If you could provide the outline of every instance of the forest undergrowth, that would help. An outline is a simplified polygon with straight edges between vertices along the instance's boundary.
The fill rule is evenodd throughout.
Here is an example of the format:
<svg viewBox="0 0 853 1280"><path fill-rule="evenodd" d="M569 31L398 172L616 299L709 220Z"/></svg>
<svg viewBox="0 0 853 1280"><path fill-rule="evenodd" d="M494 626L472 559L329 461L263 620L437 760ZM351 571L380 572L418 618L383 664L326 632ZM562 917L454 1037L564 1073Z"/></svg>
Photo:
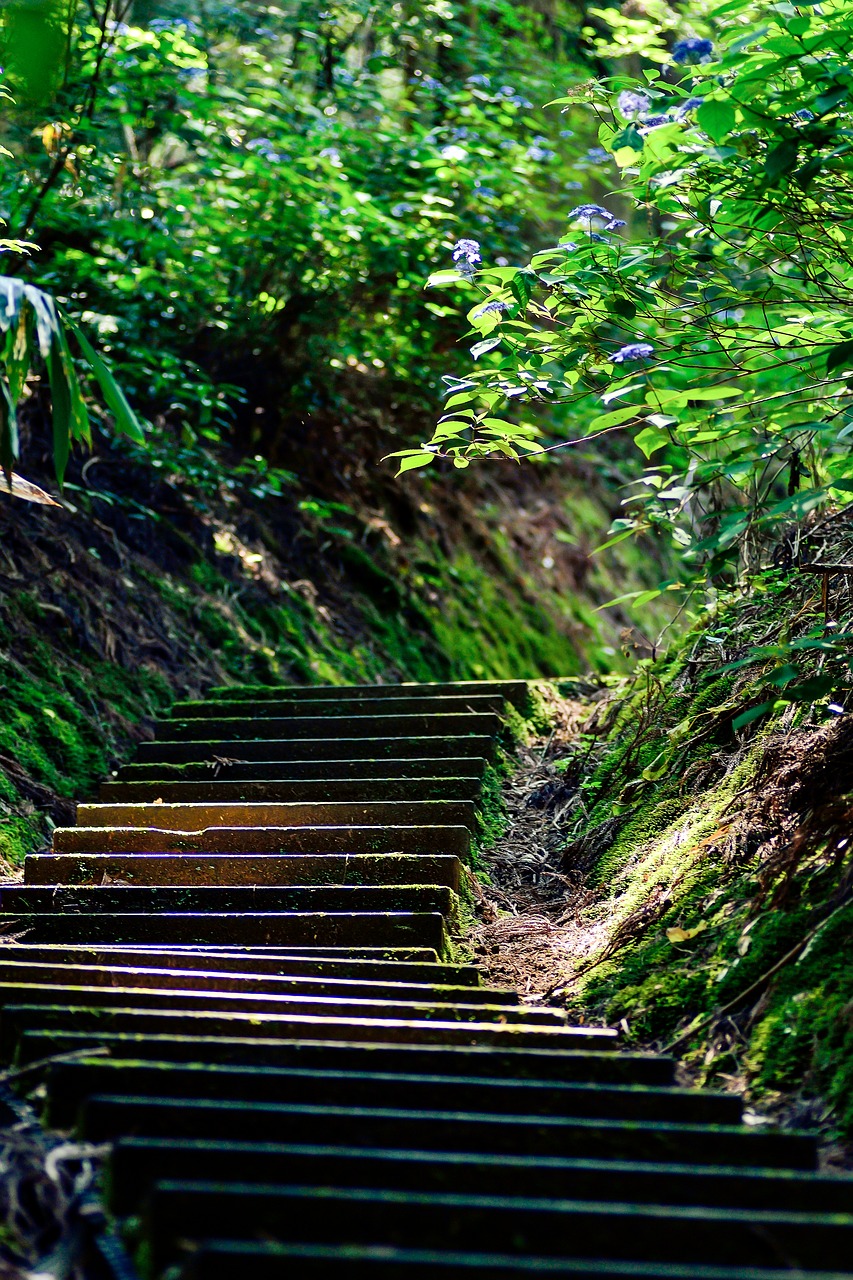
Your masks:
<svg viewBox="0 0 853 1280"><path fill-rule="evenodd" d="M852 680L843 644L828 650L825 637L848 633L853 604L847 579L835 578L826 602L818 580L793 568L767 570L745 592L730 595L662 660L642 660L632 677L543 683L538 690L549 708L550 728L520 744L518 767L505 785L505 834L485 856L470 946L492 981L514 986L526 996L566 1007L578 1021L618 1026L626 1044L677 1054L684 1080L743 1094L753 1124L776 1120L821 1131L825 1163L849 1167L853 1134L853 863L851 853L853 726L843 708ZM779 669L778 647L797 653L802 684L831 689L818 704L777 698L769 681ZM850 520L842 514L823 528L829 542L844 545Z"/></svg>

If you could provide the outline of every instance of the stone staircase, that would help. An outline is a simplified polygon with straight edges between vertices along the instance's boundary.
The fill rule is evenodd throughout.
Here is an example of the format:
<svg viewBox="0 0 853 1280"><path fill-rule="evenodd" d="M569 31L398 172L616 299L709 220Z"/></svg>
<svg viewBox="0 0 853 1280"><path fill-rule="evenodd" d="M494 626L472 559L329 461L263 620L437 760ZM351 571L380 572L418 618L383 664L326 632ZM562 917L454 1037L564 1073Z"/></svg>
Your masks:
<svg viewBox="0 0 853 1280"><path fill-rule="evenodd" d="M667 1280L827 1280L853 1277L853 1180L817 1173L814 1135L743 1125L737 1098L675 1087L672 1059L619 1051L613 1031L569 1026L560 1010L524 1006L515 993L483 987L479 971L452 959L482 783L509 702L523 709L528 693L522 681L363 688L221 688L204 701L180 704L95 804L79 805L78 827L56 830L52 852L27 858L24 885L0 887L0 924L11 941L0 950L0 1055L20 1067L48 1057L46 1121L111 1148L104 1194L126 1228L140 1276L188 1280L297 1279L339 1274L347 1280L472 1280L546 1275Z"/></svg>

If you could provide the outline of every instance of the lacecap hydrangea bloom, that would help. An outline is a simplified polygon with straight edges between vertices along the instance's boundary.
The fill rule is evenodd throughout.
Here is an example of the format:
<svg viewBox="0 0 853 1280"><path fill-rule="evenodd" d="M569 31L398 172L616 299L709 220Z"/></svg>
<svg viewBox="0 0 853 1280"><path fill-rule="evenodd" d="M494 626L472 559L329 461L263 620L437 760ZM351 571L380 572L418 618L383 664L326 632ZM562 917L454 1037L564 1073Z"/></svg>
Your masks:
<svg viewBox="0 0 853 1280"><path fill-rule="evenodd" d="M647 95L639 91L625 90L618 95L617 102L618 108L622 115L629 118L634 117L650 109L651 101Z"/></svg>
<svg viewBox="0 0 853 1280"><path fill-rule="evenodd" d="M675 62L682 65L705 63L712 61L714 53L712 40L706 38L698 37L686 37L676 42L672 50L672 57Z"/></svg>
<svg viewBox="0 0 853 1280"><path fill-rule="evenodd" d="M650 358L654 352L654 348L651 343L639 342L625 345L611 356L612 363L617 364L625 362L639 361Z"/></svg>
<svg viewBox="0 0 853 1280"><path fill-rule="evenodd" d="M626 225L624 221L616 218L605 207L595 204L583 204L573 209L569 214L569 222L582 224L590 232L600 229L607 231L611 231Z"/></svg>
<svg viewBox="0 0 853 1280"><path fill-rule="evenodd" d="M473 275L477 267L481 264L482 260L479 243L472 239L463 238L457 241L452 250L452 258L461 274L469 277Z"/></svg>

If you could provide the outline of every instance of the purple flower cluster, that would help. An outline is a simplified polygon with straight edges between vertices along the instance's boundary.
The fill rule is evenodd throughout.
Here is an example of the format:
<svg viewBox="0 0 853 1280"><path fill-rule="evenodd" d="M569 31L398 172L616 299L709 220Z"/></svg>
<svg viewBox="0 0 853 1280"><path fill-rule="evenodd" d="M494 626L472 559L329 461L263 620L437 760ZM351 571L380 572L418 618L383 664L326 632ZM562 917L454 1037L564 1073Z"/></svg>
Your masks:
<svg viewBox="0 0 853 1280"><path fill-rule="evenodd" d="M492 300L472 314L476 318L491 313L496 313L500 314L509 310L508 304L498 300Z"/></svg>
<svg viewBox="0 0 853 1280"><path fill-rule="evenodd" d="M631 90L625 90L618 95L617 106L622 115L628 118L633 118L650 110L651 100L645 93Z"/></svg>
<svg viewBox="0 0 853 1280"><path fill-rule="evenodd" d="M626 362L640 361L650 358L654 352L654 348L650 343L639 342L625 345L611 356L612 363L619 364Z"/></svg>
<svg viewBox="0 0 853 1280"><path fill-rule="evenodd" d="M676 42L673 47L672 52L673 61L681 65L691 65L712 62L714 55L713 43L710 39L698 37L686 37Z"/></svg>
<svg viewBox="0 0 853 1280"><path fill-rule="evenodd" d="M587 229L591 232L595 229L601 229L605 231L613 231L626 225L625 221L615 218L605 207L595 204L583 204L573 209L569 214L569 222L585 224Z"/></svg>
<svg viewBox="0 0 853 1280"><path fill-rule="evenodd" d="M464 277L471 278L475 273L476 269L482 262L479 242L464 238L457 241L452 250L452 258L458 270Z"/></svg>

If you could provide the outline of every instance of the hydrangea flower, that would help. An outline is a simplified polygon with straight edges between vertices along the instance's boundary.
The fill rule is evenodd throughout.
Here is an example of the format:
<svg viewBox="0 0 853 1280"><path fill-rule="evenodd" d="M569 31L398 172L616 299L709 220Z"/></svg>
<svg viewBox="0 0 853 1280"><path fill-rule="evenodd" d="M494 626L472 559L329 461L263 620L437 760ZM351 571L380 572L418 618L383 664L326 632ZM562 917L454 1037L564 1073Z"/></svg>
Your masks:
<svg viewBox="0 0 853 1280"><path fill-rule="evenodd" d="M461 274L469 278L473 276L477 267L481 264L482 260L479 243L472 239L463 238L457 241L452 250L452 258Z"/></svg>
<svg viewBox="0 0 853 1280"><path fill-rule="evenodd" d="M675 62L682 65L705 63L712 61L714 54L712 41L706 38L698 37L686 37L676 42L672 50L672 57Z"/></svg>
<svg viewBox="0 0 853 1280"><path fill-rule="evenodd" d="M616 218L605 207L595 204L585 204L578 206L569 213L569 222L585 224L586 228L592 233L595 227L607 231L611 231L626 225L624 221Z"/></svg>
<svg viewBox="0 0 853 1280"><path fill-rule="evenodd" d="M618 95L617 106L622 115L630 118L649 110L651 102L647 95L639 91L625 90Z"/></svg>
<svg viewBox="0 0 853 1280"><path fill-rule="evenodd" d="M626 362L645 360L651 357L654 352L654 348L650 343L640 342L625 345L611 356L612 363L619 364Z"/></svg>
<svg viewBox="0 0 853 1280"><path fill-rule="evenodd" d="M508 304L498 300L492 300L473 313L473 317L476 318L489 313L496 313L500 314L509 310Z"/></svg>
<svg viewBox="0 0 853 1280"><path fill-rule="evenodd" d="M527 148L527 158L536 162L545 162L553 159L556 153L553 150L534 144Z"/></svg>
<svg viewBox="0 0 853 1280"><path fill-rule="evenodd" d="M482 87L488 87L490 83L490 80L488 76L483 74L476 74L467 78L467 83Z"/></svg>

